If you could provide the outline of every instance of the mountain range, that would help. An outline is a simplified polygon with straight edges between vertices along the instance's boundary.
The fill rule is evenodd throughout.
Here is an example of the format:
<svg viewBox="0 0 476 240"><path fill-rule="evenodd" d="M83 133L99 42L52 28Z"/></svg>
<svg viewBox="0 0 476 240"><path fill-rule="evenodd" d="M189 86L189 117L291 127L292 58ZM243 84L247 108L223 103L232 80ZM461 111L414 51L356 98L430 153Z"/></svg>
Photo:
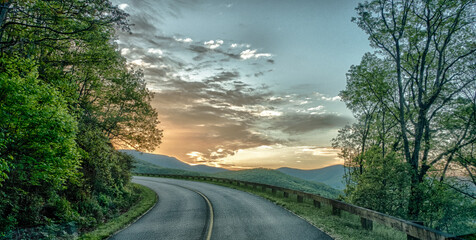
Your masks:
<svg viewBox="0 0 476 240"><path fill-rule="evenodd" d="M299 185L302 190L309 188L327 189L328 186L338 190L342 190L346 187L343 182L344 170L344 165L336 165L318 169L306 170L283 167L275 170L267 169L255 169L235 171L231 171L226 169L201 165L190 165L175 158L163 155L144 153L133 150L119 150L132 156L136 159L134 165L135 167L133 171L137 173L168 174L205 175L238 179L248 181L255 181L269 184L280 185L284 187L289 187L293 185ZM304 183L302 180L307 181L311 183ZM331 193L335 196L335 191Z"/></svg>
<svg viewBox="0 0 476 240"><path fill-rule="evenodd" d="M212 173L225 172L230 170L203 165L190 165L179 160L173 157L163 155L144 153L134 150L120 150L118 151L126 153L132 156L136 159L154 165L161 167L159 168L175 169L203 173Z"/></svg>
<svg viewBox="0 0 476 240"><path fill-rule="evenodd" d="M343 181L343 177L345 173L345 167L342 165L334 165L318 169L306 170L291 168L284 167L276 169L277 171L302 179L313 182L319 182L324 183L334 188L342 190L346 187Z"/></svg>

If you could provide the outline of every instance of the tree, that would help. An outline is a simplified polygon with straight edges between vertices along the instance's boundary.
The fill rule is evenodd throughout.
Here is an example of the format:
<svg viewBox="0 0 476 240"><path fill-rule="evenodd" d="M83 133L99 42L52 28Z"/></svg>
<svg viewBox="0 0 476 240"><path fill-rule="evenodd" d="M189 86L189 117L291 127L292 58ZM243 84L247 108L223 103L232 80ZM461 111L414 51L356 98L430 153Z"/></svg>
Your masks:
<svg viewBox="0 0 476 240"><path fill-rule="evenodd" d="M427 187L425 180L439 176L442 182L448 174L448 166L464 169L467 175L474 176L475 171L473 149L476 139L475 125L476 121L475 95L476 89L475 55L476 49L475 10L476 2L469 0L454 1L374 0L357 5L357 17L352 20L369 35L371 46L377 50L375 54L366 54L359 66L353 66L349 72L347 89L341 93L342 98L357 117L358 123L353 127L355 131L367 133L366 139L373 139L373 142L366 142L363 138L355 141L368 149L373 145L381 147L382 160L389 154L396 154L408 165L410 180L407 219L420 220L425 207ZM362 150L351 162L361 161L366 156ZM335 145L342 146L342 137L337 137Z"/></svg>
<svg viewBox="0 0 476 240"><path fill-rule="evenodd" d="M114 42L116 31L129 29L125 13L108 0L31 0L25 1L1 1L0 18L0 58L5 61L1 67L0 110L3 117L0 121L0 203L1 224L0 237L3 230L36 225L76 220L81 227L90 228L119 212L134 202L130 181L131 158L115 151L113 145L121 142L138 149L152 150L160 144L162 133L157 127L157 112L150 106L151 94L147 89L140 70L132 69L120 55ZM35 196L26 202L26 196Z"/></svg>
<svg viewBox="0 0 476 240"><path fill-rule="evenodd" d="M0 129L2 136L0 143L3 147L0 153L0 159L7 160L8 168L4 176L6 180L0 190L1 199L0 206L0 225L6 227L10 226L12 222L28 226L38 221L41 208L35 208L38 203L45 202L51 196L64 189L67 181L77 181L79 164L78 153L75 142L77 127L76 122L72 116L68 114L67 107L64 101L52 87L39 81L35 63L30 60L12 57L0 59Z"/></svg>

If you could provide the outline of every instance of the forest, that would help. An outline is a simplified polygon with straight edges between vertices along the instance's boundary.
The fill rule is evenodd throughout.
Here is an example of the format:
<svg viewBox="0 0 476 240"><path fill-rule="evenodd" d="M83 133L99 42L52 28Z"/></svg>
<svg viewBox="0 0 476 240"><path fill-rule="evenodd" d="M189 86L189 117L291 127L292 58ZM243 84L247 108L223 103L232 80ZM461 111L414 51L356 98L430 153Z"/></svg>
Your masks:
<svg viewBox="0 0 476 240"><path fill-rule="evenodd" d="M157 128L158 120L157 114L150 104L152 95L147 89L141 71L130 66L118 51L115 35L117 31L130 31L127 15L107 0L25 0L11 1L0 1L0 203L0 236L8 237L16 229L25 229L37 226L72 223L80 230L88 230L119 214L137 201L140 196L130 184L132 161L131 157L115 150L115 146L130 147L145 150L152 150L161 143L162 131Z"/></svg>

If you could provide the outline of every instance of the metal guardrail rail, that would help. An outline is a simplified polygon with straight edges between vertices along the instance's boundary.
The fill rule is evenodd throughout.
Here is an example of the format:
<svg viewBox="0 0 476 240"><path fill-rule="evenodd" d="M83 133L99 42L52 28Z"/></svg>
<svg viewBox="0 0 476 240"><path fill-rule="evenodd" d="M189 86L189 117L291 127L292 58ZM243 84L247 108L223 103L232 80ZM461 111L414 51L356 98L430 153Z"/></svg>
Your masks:
<svg viewBox="0 0 476 240"><path fill-rule="evenodd" d="M311 199L316 207L320 207L322 203L330 205L332 208L332 213L335 215L340 215L341 210L360 216L361 220L361 224L364 229L372 230L374 221L386 226L400 231L406 233L409 238L429 240L452 240L463 239L456 236L443 232L409 221L368 209L333 199L328 198L313 194L271 185L245 181L231 179L211 177L201 176L177 175L153 174L139 174L143 176L148 176L172 178L196 180L214 181L240 185L238 184L248 185L256 188L260 186L263 191L270 188L273 194L279 191L283 192L284 197L289 197L289 194L293 194L297 196L297 201L302 203L304 198Z"/></svg>

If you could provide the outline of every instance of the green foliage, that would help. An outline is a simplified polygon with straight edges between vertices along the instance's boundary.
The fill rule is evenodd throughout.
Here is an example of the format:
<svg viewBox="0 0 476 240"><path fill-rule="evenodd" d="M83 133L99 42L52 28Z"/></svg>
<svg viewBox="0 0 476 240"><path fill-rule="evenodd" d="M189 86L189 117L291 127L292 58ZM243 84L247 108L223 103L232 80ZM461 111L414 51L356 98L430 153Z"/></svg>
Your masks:
<svg viewBox="0 0 476 240"><path fill-rule="evenodd" d="M0 31L0 237L10 230L40 225L52 225L73 221L82 229L92 228L130 207L137 197L137 193L132 192L129 186L132 162L130 157L115 151L114 145L123 144L140 149L153 150L160 142L163 133L157 127L157 112L150 106L151 94L147 89L140 70L130 68L118 52L113 41L117 30L128 30L127 15L108 0L50 0L31 0L27 1L13 0L8 2L9 8L1 8Z"/></svg>
<svg viewBox="0 0 476 240"><path fill-rule="evenodd" d="M138 199L136 204L132 207L125 213L120 215L119 217L115 218L108 222L99 226L96 230L87 233L78 238L82 240L87 240L104 239L108 237L115 232L116 232L139 217L151 208L152 208L157 201L157 194L149 188L137 184L133 184L134 188L135 195L140 196L140 199Z"/></svg>
<svg viewBox="0 0 476 240"><path fill-rule="evenodd" d="M7 173L8 178L4 182L0 192L4 197L0 206L1 222L0 226L9 227L11 222L28 226L40 220L41 207L36 207L51 196L64 189L66 181L78 178L77 169L79 165L77 150L74 141L77 129L76 122L68 113L67 108L59 93L49 86L38 81L38 73L33 61L13 57L0 59L0 87L1 91L0 104L0 126L3 136L0 140L5 149L0 154L3 159L7 159L10 169Z"/></svg>
<svg viewBox="0 0 476 240"><path fill-rule="evenodd" d="M476 211L476 202L454 190L448 182L442 182L431 179L426 179L422 188L424 192L426 201L424 203L424 207L422 213L422 217L428 225L436 229L447 231L459 235L468 234L472 234L476 232L476 226L474 220L474 214Z"/></svg>
<svg viewBox="0 0 476 240"><path fill-rule="evenodd" d="M366 151L362 157L365 167L362 174L358 174L358 172L351 172L352 183L346 189L347 200L358 205L397 217L406 217L408 204L408 196L410 192L410 181L408 165L403 162L400 156L398 158L394 152L382 157L382 151L378 148L374 147Z"/></svg>

